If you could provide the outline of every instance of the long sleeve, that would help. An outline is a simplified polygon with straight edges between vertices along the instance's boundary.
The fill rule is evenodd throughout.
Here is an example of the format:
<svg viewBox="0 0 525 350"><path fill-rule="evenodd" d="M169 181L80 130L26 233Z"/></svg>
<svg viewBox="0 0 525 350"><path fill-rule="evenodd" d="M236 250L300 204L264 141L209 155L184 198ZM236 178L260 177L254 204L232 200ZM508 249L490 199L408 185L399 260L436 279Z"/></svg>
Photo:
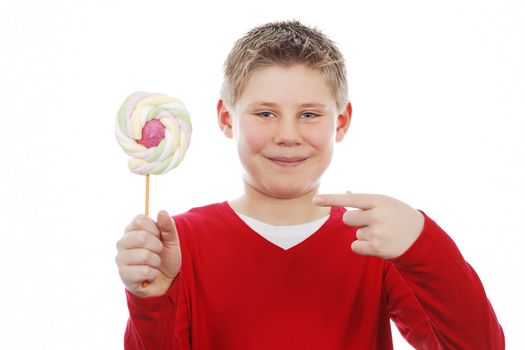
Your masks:
<svg viewBox="0 0 525 350"><path fill-rule="evenodd" d="M175 279L167 293L161 296L144 298L139 298L126 290L127 301L130 314L125 333L124 342L124 346L126 350L144 350L148 349L163 350L165 349L182 350L190 349L189 314L182 279L179 274Z"/></svg>
<svg viewBox="0 0 525 350"><path fill-rule="evenodd" d="M187 349L199 350L222 349L392 349L390 318L394 321L409 343L417 349L478 350L504 348L504 336L477 275L464 260L454 243L439 226L426 216L422 234L401 257L387 261L375 257L361 256L348 250L355 237L356 228L343 223L344 208L333 207L329 218L319 230L301 243L287 250L272 244L243 223L226 202L194 209L175 217L181 245L182 262L181 271L168 292L164 296L141 299L127 293L130 316L125 338L126 349Z"/></svg>
<svg viewBox="0 0 525 350"><path fill-rule="evenodd" d="M504 349L505 345L504 334L477 274L464 259L454 242L434 221L421 211L425 215L424 227L420 236L408 250L401 256L388 262L390 271L386 272L385 282L390 305L389 310L390 314L403 336L418 349Z"/></svg>

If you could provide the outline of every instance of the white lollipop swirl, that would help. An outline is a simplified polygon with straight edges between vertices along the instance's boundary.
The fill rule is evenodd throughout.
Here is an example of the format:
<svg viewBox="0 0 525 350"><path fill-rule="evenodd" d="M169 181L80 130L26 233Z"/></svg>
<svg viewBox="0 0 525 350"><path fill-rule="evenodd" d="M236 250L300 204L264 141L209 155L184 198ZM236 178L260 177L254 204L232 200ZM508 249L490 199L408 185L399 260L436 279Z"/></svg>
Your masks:
<svg viewBox="0 0 525 350"><path fill-rule="evenodd" d="M143 175L154 174L164 174L179 165L183 158L190 143L192 129L190 116L184 105L179 99L158 93L136 92L126 98L119 110L117 115L116 134L117 141L127 154L132 157L128 164L129 169L134 173Z"/></svg>

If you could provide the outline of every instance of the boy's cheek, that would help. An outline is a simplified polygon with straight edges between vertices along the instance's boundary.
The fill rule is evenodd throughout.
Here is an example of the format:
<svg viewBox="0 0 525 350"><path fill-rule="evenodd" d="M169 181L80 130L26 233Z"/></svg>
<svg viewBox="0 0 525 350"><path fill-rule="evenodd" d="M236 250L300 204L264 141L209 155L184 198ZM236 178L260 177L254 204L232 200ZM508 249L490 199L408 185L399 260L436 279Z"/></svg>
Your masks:
<svg viewBox="0 0 525 350"><path fill-rule="evenodd" d="M333 144L335 141L335 132L329 131L316 130L308 134L307 139L312 146L317 149L325 149L329 148L329 149L333 148Z"/></svg>
<svg viewBox="0 0 525 350"><path fill-rule="evenodd" d="M262 148L271 139L263 129L246 129L239 133L239 140L241 144L241 147L245 147L249 149L254 149L256 150Z"/></svg>

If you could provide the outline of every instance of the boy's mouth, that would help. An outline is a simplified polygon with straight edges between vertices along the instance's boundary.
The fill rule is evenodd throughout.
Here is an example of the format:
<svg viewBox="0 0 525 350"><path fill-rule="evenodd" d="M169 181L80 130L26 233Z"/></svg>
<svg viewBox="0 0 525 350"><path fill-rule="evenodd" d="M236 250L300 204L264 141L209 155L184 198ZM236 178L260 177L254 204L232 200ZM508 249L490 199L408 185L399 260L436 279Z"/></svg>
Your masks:
<svg viewBox="0 0 525 350"><path fill-rule="evenodd" d="M303 157L267 157L268 161L269 160L275 164L282 167L294 167L299 165L303 163L307 158Z"/></svg>

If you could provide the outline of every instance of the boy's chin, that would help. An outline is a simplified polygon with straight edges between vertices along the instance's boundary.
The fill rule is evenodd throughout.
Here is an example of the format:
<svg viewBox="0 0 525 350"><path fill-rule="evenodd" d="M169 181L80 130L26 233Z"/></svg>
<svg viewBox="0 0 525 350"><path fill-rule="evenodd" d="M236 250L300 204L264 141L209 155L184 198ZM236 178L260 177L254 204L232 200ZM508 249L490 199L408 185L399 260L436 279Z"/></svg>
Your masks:
<svg viewBox="0 0 525 350"><path fill-rule="evenodd" d="M245 186L245 191L251 192L252 191L258 192L259 194L270 198L286 200L295 199L302 197L310 199L317 191L319 187L319 180L315 183L308 181L304 181L303 183L299 183L299 181L287 181L280 183L271 181L267 182L262 182L254 181L254 179L248 177L244 177Z"/></svg>
<svg viewBox="0 0 525 350"><path fill-rule="evenodd" d="M299 198L306 197L316 189L313 187L309 188L294 188L289 186L287 187L283 187L271 188L266 190L262 192L267 196L272 198L286 200Z"/></svg>

